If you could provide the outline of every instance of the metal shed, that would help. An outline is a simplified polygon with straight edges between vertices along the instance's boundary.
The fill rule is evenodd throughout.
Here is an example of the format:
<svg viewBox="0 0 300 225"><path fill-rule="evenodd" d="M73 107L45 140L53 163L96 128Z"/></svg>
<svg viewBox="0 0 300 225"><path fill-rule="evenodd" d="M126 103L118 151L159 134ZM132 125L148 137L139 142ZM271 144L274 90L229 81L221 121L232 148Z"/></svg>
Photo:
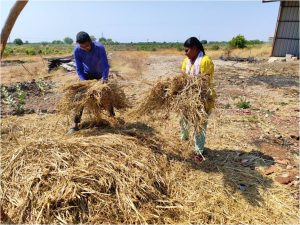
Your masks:
<svg viewBox="0 0 300 225"><path fill-rule="evenodd" d="M299 0L295 1L284 1L280 0L280 4L277 21L272 47L272 52L271 56L280 57L285 57L287 53L299 57ZM263 0L264 3L277 1L279 0Z"/></svg>

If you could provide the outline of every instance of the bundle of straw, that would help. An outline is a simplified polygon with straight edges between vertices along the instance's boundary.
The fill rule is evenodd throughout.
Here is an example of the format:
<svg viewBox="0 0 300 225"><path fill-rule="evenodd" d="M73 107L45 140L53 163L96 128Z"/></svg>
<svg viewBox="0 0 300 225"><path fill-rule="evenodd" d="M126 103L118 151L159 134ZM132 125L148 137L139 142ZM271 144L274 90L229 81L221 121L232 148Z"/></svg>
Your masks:
<svg viewBox="0 0 300 225"><path fill-rule="evenodd" d="M181 75L161 81L157 82L148 94L134 113L136 115L141 115L161 110L161 111L172 112L172 111L178 113L182 116L197 130L203 130L201 128L207 119L207 115L211 110L214 106L214 96L213 91L210 85L208 80L204 77L199 76L195 77L185 75Z"/></svg>
<svg viewBox="0 0 300 225"><path fill-rule="evenodd" d="M96 116L104 110L108 110L112 107L119 109L123 109L128 107L128 102L124 92L118 84L114 82L103 84L96 80L88 80L86 81L81 81L74 84L70 85L63 89L64 95L59 105L59 110L64 114L68 114L73 111L77 111L83 108L90 113Z"/></svg>
<svg viewBox="0 0 300 225"><path fill-rule="evenodd" d="M168 185L165 179L165 172L162 165L167 165L167 160L163 157L156 157L152 154L150 149L145 146L138 145L135 138L122 135L109 134L96 137L80 138L73 138L66 140L33 141L25 146L13 151L6 151L2 157L4 161L1 182L1 189L2 205L15 223L40 223L44 224L61 223L66 224L73 223L124 223L128 224L139 223L153 223L160 222L157 215L169 209L155 207L162 205L168 196ZM172 211L176 213L176 208Z"/></svg>

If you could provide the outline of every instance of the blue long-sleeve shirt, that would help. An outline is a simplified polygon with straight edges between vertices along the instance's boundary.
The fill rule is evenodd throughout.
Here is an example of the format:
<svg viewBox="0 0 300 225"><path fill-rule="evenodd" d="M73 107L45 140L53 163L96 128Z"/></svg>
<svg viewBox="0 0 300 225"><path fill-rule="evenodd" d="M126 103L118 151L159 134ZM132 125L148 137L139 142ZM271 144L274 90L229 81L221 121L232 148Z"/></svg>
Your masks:
<svg viewBox="0 0 300 225"><path fill-rule="evenodd" d="M97 79L108 80L109 66L105 49L103 45L99 43L95 42L91 42L91 51L87 52L79 47L78 43L74 50L74 54L76 65L76 70L80 80L84 80Z"/></svg>

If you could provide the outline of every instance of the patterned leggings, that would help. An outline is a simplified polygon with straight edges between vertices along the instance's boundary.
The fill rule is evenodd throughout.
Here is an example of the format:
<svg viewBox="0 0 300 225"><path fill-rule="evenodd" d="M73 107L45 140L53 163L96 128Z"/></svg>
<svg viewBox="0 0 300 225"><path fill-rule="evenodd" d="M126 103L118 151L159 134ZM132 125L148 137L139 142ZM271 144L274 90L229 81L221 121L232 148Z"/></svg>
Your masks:
<svg viewBox="0 0 300 225"><path fill-rule="evenodd" d="M207 122L206 122L203 127L202 131L199 133L195 132L194 136L195 148L195 152L198 154L202 154L204 150L204 147L206 139L206 134ZM189 136L189 130L188 132L189 127L188 122L185 118L181 117L180 121L181 135L181 139L184 140L188 140Z"/></svg>

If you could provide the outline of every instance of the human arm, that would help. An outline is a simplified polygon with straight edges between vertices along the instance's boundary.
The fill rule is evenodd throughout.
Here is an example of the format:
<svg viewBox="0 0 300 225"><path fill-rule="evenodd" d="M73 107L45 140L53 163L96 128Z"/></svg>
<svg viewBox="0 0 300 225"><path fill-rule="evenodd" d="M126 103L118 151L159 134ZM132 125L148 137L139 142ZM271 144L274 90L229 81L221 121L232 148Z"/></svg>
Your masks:
<svg viewBox="0 0 300 225"><path fill-rule="evenodd" d="M99 50L100 57L101 63L101 64L103 67L102 77L101 80L106 81L108 80L109 68L109 66L106 52L104 47L102 45Z"/></svg>
<svg viewBox="0 0 300 225"><path fill-rule="evenodd" d="M86 80L86 76L85 76L83 64L81 55L80 54L77 50L74 51L74 55L76 66L76 70L80 80Z"/></svg>

